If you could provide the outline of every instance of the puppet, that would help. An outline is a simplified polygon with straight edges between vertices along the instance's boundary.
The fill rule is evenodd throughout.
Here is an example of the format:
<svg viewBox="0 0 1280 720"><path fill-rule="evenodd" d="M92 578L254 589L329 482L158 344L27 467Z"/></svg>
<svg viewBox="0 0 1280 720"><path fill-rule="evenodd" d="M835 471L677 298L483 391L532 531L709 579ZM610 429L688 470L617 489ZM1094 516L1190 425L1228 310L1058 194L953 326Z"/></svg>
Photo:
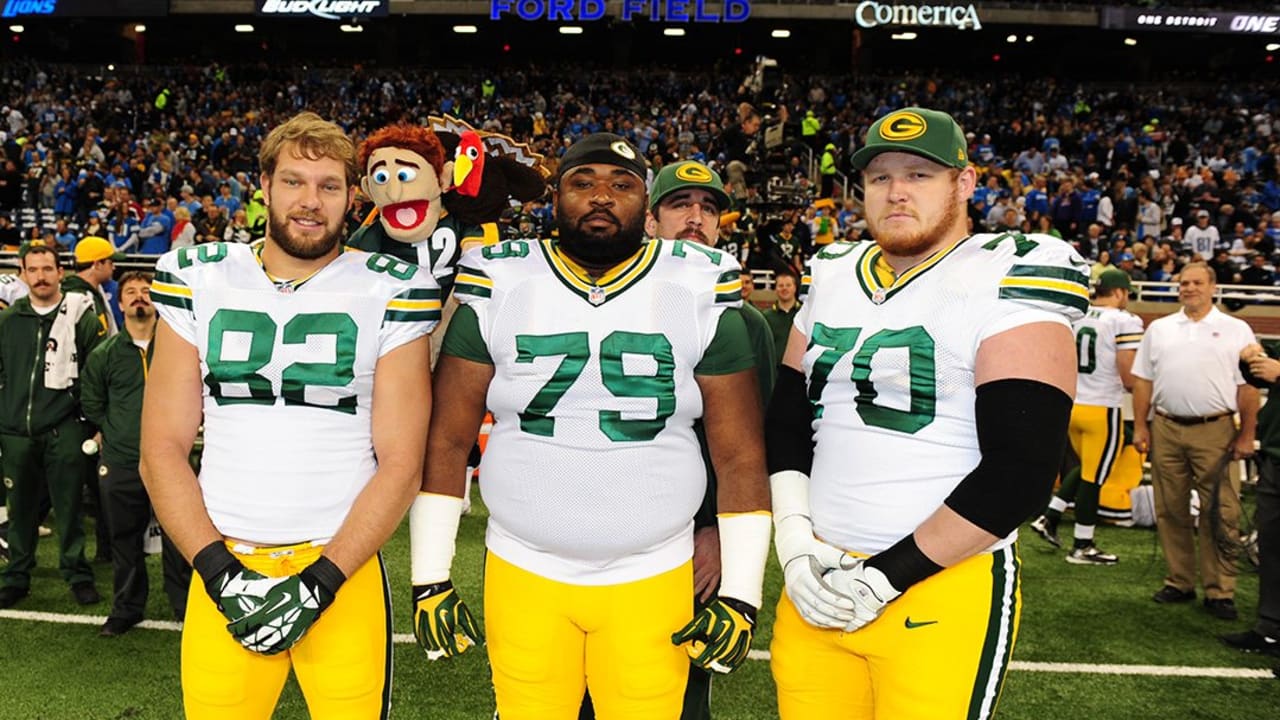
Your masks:
<svg viewBox="0 0 1280 720"><path fill-rule="evenodd" d="M440 285L443 297L449 294L461 253L473 246L497 242L496 222L513 197L521 201L536 199L545 192L547 174L538 155L503 135L482 135L464 123L448 116L431 119L432 127L398 124L376 130L360 145L358 160L365 172L360 189L377 207L377 215L351 235L346 244L357 249L388 254L428 269Z"/></svg>

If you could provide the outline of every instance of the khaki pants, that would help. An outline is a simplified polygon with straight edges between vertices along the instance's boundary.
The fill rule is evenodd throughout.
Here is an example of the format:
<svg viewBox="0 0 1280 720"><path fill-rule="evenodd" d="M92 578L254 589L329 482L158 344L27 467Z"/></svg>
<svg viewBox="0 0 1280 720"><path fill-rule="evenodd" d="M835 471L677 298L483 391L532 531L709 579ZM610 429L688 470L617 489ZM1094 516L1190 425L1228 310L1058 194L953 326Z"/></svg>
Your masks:
<svg viewBox="0 0 1280 720"><path fill-rule="evenodd" d="M1212 505L1215 482L1220 492L1221 521L1216 533L1233 538L1237 537L1240 508L1238 479L1232 479L1224 468L1220 480L1208 472L1228 449L1237 433L1230 415L1204 424L1183 425L1157 415L1152 421L1151 462L1158 535L1169 571L1164 583L1183 591L1195 590L1196 582L1196 533L1200 539L1199 573L1202 580L1206 599L1233 598L1236 585L1236 571L1232 560L1224 557L1215 540ZM1198 528L1193 528L1189 504L1192 489L1199 493L1200 509Z"/></svg>

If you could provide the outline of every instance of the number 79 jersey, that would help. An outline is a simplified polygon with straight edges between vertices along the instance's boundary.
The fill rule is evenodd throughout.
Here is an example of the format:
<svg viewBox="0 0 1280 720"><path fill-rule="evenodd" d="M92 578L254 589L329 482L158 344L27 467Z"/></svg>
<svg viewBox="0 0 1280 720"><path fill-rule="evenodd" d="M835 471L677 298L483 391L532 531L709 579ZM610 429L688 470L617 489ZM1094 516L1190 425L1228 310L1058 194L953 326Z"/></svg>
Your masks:
<svg viewBox="0 0 1280 720"><path fill-rule="evenodd" d="M594 285L583 281L548 242L511 241L470 251L461 261L454 294L463 304L449 327L442 352L494 365L486 403L496 419L482 460L481 485L490 513L486 542L491 551L516 566L560 582L584 585L616 584L650 577L685 563L692 555L692 520L706 490L706 472L692 423L703 414L702 396L694 374L724 374L755 366L744 332L727 343L721 334L721 315L741 305L739 265L726 254L690 242L652 240L632 259Z"/></svg>
<svg viewBox="0 0 1280 720"><path fill-rule="evenodd" d="M267 277L258 260L261 244L216 243L177 249L159 258L151 292L158 313L178 335L198 349L203 383L204 447L199 479L205 504L215 527L226 536L264 544L286 544L331 538L376 469L371 432L371 405L375 365L384 354L432 331L440 316L439 289L428 272L387 255L345 252L309 278L284 292Z"/></svg>
<svg viewBox="0 0 1280 720"><path fill-rule="evenodd" d="M875 243L834 243L811 260L807 298L794 323L810 340L803 362L814 410L815 453L810 484L810 508L816 534L826 541L855 552L877 553L914 531L945 499L981 458L976 432L974 375L978 348L985 339L1020 325L1048 321L1068 326L1088 308L1086 264L1071 247L1054 237L980 233L938 253L898 276L891 286L882 285L874 269L882 253ZM1016 536L1016 531L993 547L1008 545Z"/></svg>

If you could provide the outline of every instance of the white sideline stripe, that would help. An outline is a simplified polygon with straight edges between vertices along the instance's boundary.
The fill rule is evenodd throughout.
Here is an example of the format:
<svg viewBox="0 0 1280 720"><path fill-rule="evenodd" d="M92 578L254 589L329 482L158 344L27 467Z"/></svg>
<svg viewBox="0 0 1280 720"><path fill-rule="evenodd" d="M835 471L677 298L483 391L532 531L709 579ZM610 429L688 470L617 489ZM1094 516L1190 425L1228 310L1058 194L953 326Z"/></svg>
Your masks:
<svg viewBox="0 0 1280 720"><path fill-rule="evenodd" d="M107 620L106 616L53 613L32 611L10 610L0 610L0 618L40 622L101 626ZM181 630L182 624L176 621L144 620L135 627L147 629L175 631Z"/></svg>
<svg viewBox="0 0 1280 720"><path fill-rule="evenodd" d="M1205 677L1239 679L1270 679L1274 677L1272 670L1244 668L1072 663L1012 661L1009 669L1017 671L1078 674L1131 675L1167 677ZM104 616L54 613L0 609L0 618L24 621L99 626L107 620ZM145 620L135 626L142 629L177 631L181 629L181 623L173 621ZM416 641L411 633L398 633L393 635L393 642L397 644L412 644ZM753 660L770 660L770 652L766 650L750 650L748 657Z"/></svg>

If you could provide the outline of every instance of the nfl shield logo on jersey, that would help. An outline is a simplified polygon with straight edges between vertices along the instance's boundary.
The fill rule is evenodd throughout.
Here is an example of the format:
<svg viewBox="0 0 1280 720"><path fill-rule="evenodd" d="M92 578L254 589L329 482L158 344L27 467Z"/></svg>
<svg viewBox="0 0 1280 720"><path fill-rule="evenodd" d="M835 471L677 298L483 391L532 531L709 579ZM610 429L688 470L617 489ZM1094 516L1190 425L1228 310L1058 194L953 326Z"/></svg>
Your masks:
<svg viewBox="0 0 1280 720"><path fill-rule="evenodd" d="M588 298L590 303L593 305L599 305L604 302L606 297L604 289L597 286L590 289Z"/></svg>

